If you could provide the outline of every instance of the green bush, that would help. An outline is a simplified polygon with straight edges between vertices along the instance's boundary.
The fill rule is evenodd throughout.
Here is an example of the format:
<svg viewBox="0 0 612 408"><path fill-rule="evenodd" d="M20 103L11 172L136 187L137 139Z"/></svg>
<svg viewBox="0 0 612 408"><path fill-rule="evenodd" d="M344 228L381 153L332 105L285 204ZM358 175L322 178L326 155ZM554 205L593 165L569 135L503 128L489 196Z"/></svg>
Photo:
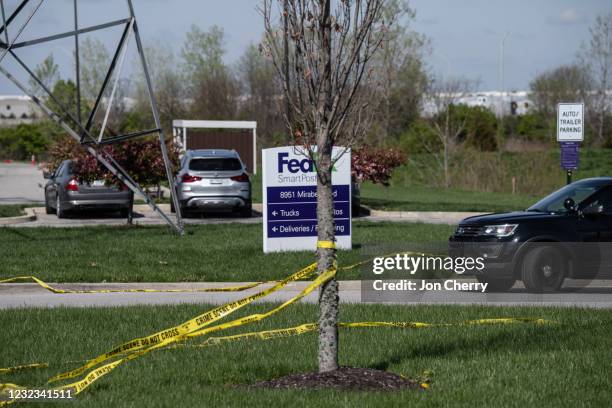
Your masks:
<svg viewBox="0 0 612 408"><path fill-rule="evenodd" d="M516 126L513 133L521 139L531 141L541 141L543 142L550 141L552 132L551 125L544 116L536 112L531 112L520 116L516 117Z"/></svg>
<svg viewBox="0 0 612 408"><path fill-rule="evenodd" d="M487 108L479 106L475 107L471 107L463 106L466 111L466 145L481 151L495 151L497 147L496 132L497 134L497 120L494 114Z"/></svg>
<svg viewBox="0 0 612 408"><path fill-rule="evenodd" d="M50 139L43 131L40 125L36 124L21 124L15 127L0 129L0 155L4 158L16 160L28 160L32 154L37 156L46 151L50 143Z"/></svg>
<svg viewBox="0 0 612 408"><path fill-rule="evenodd" d="M397 142L397 146L403 151L408 154L424 153L433 152L439 152L442 148L442 144L435 130L424 120L416 120L410 127L408 131L400 135Z"/></svg>

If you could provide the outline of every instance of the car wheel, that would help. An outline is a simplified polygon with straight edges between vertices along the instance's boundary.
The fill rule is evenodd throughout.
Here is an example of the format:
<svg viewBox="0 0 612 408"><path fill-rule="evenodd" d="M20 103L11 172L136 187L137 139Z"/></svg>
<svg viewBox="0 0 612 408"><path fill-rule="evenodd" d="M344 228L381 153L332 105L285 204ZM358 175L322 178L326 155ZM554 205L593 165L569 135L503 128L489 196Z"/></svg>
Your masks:
<svg viewBox="0 0 612 408"><path fill-rule="evenodd" d="M54 214L56 213L55 209L54 209L50 206L48 198L45 193L45 206L46 214Z"/></svg>
<svg viewBox="0 0 612 408"><path fill-rule="evenodd" d="M503 278L492 278L481 276L476 276L478 282L483 283L487 283L487 291L492 292L503 292L507 291L512 288L516 281L516 279L510 278L505 279Z"/></svg>
<svg viewBox="0 0 612 408"><path fill-rule="evenodd" d="M545 245L535 247L529 250L523 259L522 265L521 276L523 283L528 291L538 293L545 292L558 291L562 285L566 275L566 262L563 255L554 247Z"/></svg>
<svg viewBox="0 0 612 408"><path fill-rule="evenodd" d="M61 200L59 194L57 194L56 199L56 213L58 218L66 218L66 211L62 208L61 204Z"/></svg>

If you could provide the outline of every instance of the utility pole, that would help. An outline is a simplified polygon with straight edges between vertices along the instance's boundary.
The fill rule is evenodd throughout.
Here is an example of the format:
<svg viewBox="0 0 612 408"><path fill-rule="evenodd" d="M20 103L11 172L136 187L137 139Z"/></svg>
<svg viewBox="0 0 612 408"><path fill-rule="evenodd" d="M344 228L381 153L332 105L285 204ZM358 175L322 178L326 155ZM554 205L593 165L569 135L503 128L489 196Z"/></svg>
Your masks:
<svg viewBox="0 0 612 408"><path fill-rule="evenodd" d="M503 113L504 95L504 61L505 47L505 43L510 33L506 32L503 37L500 44L499 71L499 82L500 96L498 106L498 117L503 117L504 111Z"/></svg>

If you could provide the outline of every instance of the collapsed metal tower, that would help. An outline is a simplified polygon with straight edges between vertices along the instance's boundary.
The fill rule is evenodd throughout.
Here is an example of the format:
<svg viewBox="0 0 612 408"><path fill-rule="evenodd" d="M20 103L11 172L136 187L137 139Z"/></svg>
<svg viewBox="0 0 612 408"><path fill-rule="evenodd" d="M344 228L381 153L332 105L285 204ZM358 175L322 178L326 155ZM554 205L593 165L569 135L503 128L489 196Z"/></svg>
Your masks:
<svg viewBox="0 0 612 408"><path fill-rule="evenodd" d="M2 19L0 29L0 72L4 75L24 93L46 114L59 125L122 182L136 194L141 194L148 205L156 212L179 234L183 234L183 226L177 196L174 191L171 195L176 211L176 222L168 217L110 154L99 148L105 145L123 142L130 139L151 134L158 134L169 187L174 190L172 168L169 158L156 102L133 7L132 0L126 0L129 13L126 18L86 27L79 27L77 0L73 0L74 22L74 30L25 41L18 41L23 31L46 0L22 0L9 16L7 15L4 0L0 0L0 10ZM155 128L109 137L103 137L115 95L129 40L132 34L136 43L139 59L146 83L146 88L155 125ZM74 36L74 50L76 74L76 115L64 106L26 63L15 54L14 50L33 45ZM116 26L124 26L121 38L115 50L94 104L85 121L82 116L79 43L79 35ZM40 88L47 98L55 104L52 109L2 66L2 62L9 53ZM92 130L95 118L102 104L103 96L112 81L111 95L105 103L106 109L99 136L94 135ZM12 25L17 17L25 17L25 21L13 31ZM29 3L35 4L30 10L24 10ZM9 36L9 27L14 34Z"/></svg>

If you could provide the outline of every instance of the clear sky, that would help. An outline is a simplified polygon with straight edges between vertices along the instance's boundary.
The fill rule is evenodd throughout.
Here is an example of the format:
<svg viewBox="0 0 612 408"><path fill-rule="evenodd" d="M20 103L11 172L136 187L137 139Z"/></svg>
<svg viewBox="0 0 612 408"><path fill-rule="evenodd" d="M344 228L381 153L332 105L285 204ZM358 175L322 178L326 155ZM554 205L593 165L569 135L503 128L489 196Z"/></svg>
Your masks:
<svg viewBox="0 0 612 408"><path fill-rule="evenodd" d="M411 0L411 6L416 9L417 15L413 28L429 37L432 44L432 53L427 59L432 72L481 80L480 88L484 90L499 89L500 51L502 40L506 35L504 51L505 89L526 89L530 81L536 74L564 63L571 63L582 43L588 40L588 29L597 14L612 11L612 2L608 0ZM236 61L249 43L258 41L262 33L262 19L256 10L257 0L133 0L144 42L164 42L179 52L185 33L192 23L206 29L215 24L223 28L227 34L226 58L229 63ZM71 28L72 20L71 0L45 0L44 4L19 40L31 39ZM122 17L126 11L125 0L79 0L81 26ZM20 50L19 56L33 64L53 52L61 67L64 78L70 76L70 56L73 40L61 40L33 48ZM5 77L0 77L0 94L20 93ZM101 39L110 46L119 37L119 29L110 29ZM18 4L18 0L4 0L8 14ZM11 61L2 61L3 66L15 68Z"/></svg>

